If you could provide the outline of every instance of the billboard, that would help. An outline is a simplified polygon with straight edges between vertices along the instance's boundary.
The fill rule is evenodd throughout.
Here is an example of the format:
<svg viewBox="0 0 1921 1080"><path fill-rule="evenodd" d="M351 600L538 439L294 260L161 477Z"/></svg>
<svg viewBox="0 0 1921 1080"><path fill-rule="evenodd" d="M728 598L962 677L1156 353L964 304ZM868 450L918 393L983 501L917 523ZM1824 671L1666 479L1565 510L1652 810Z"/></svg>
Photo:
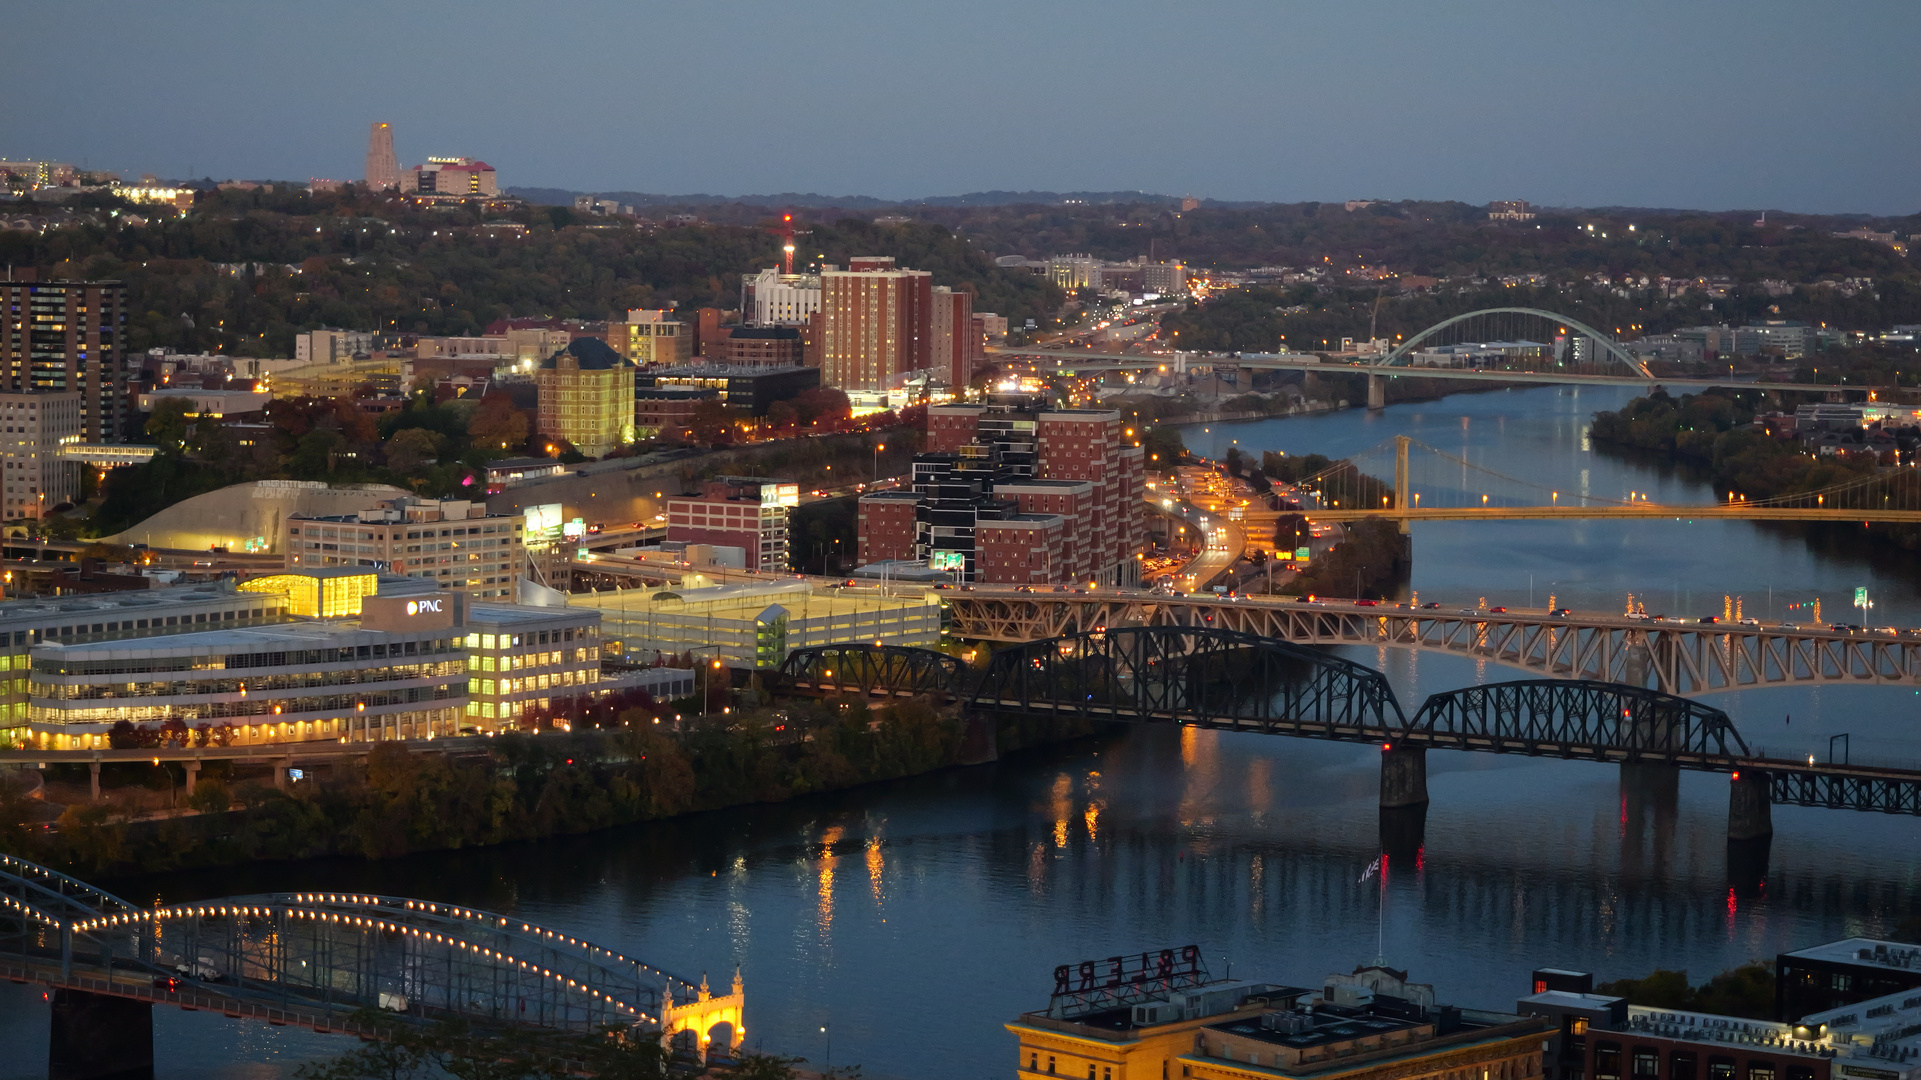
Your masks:
<svg viewBox="0 0 1921 1080"><path fill-rule="evenodd" d="M524 512L525 526L524 544L529 548L537 550L551 547L560 541L563 509L561 504L541 504L527 507Z"/></svg>

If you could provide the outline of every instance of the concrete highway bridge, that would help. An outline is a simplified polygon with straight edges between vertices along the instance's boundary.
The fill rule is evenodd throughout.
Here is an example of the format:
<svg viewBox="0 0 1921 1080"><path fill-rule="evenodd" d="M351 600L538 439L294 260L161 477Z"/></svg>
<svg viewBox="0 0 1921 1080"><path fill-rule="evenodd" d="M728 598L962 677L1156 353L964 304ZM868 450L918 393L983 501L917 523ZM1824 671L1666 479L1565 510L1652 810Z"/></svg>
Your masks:
<svg viewBox="0 0 1921 1080"><path fill-rule="evenodd" d="M480 1029L590 1034L609 1029L647 1034L699 1055L741 1045L744 992L739 973L721 994L605 947L504 914L403 897L325 892L241 896L147 909L52 869L0 855L0 978L48 987L54 1009L48 1061L52 1078L153 1073L152 1006L161 1005L366 1037L374 1034L362 1018L370 1011L421 1025L455 1018Z"/></svg>
<svg viewBox="0 0 1921 1080"><path fill-rule="evenodd" d="M1311 353L1185 353L1163 356L1034 347L990 347L988 353L999 357L1048 363L1060 372L1141 371L1199 365L1250 371L1283 370L1367 376L1367 407L1384 408L1386 379L1396 377L1518 383L1706 389L1714 387L1792 391L1863 392L1881 388L1865 386L1820 386L1789 382L1747 381L1717 377L1658 377L1610 335L1567 316L1534 307L1498 307L1472 311L1443 320L1403 340L1373 362L1333 362ZM1504 363L1495 367L1452 367L1416 365L1415 348L1498 323L1504 328L1533 324L1544 338L1591 342L1597 356L1582 364L1565 363L1555 356L1530 356L1531 364Z"/></svg>

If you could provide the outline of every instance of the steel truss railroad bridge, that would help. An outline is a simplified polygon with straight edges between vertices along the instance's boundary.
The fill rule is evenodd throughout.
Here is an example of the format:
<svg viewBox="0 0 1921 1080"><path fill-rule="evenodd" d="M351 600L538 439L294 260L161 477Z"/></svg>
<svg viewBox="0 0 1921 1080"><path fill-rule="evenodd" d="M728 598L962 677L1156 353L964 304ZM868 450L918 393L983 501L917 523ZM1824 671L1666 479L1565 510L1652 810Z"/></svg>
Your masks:
<svg viewBox="0 0 1921 1080"><path fill-rule="evenodd" d="M744 992L739 972L723 994L598 945L503 914L413 899L356 893L312 892L234 897L147 909L39 864L0 854L0 978L48 986L55 994L54 1063L104 1052L135 1068L152 1062L150 1005L161 1004L331 1032L370 1035L360 1016L369 1010L420 1023L454 1019L482 1028L560 1032L641 1031L703 1056L741 1045Z"/></svg>
<svg viewBox="0 0 1921 1080"><path fill-rule="evenodd" d="M1431 695L1409 719L1382 673L1315 648L1232 629L1159 624L1089 630L1019 644L994 653L983 670L968 669L941 653L904 647L845 644L795 650L780 668L781 683L794 693L899 697L927 694L957 702L966 713L1036 715L1102 721L1146 722L1383 745L1383 806L1426 804L1424 751L1430 748L1544 756L1730 773L1735 785L1730 835L1745 839L1770 834L1769 805L1779 803L1921 815L1921 771L1772 758L1752 751L1725 712L1690 699L1638 686L1588 679L1543 679L1474 686Z"/></svg>
<svg viewBox="0 0 1921 1080"><path fill-rule="evenodd" d="M1143 592L1024 593L1006 586L944 591L956 638L1020 643L1090 630L1164 626L1228 630L1297 644L1406 647L1475 657L1558 677L1647 685L1669 694L1691 695L1762 686L1824 683L1921 686L1921 637L1774 626L1648 620L1575 613L1561 618L1542 612L1495 612L1477 609L1418 609L1387 603L1367 607L1348 601L1305 601L1264 597L1157 596Z"/></svg>

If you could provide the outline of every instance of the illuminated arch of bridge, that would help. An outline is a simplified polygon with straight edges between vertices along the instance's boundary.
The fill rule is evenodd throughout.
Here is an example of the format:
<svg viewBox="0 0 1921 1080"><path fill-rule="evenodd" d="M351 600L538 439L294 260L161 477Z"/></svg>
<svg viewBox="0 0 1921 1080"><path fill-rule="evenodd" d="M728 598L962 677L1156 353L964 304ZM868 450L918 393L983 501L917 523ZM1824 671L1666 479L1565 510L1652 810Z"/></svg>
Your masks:
<svg viewBox="0 0 1921 1080"><path fill-rule="evenodd" d="M1560 324L1590 338L1607 354L1634 374L1651 380L1655 378L1645 364L1624 349L1608 335L1577 320L1543 309L1524 307L1497 307L1473 311L1450 317L1419 332L1393 348L1382 361L1384 365L1401 366L1410 364L1409 356L1416 346L1455 326L1480 317L1508 314L1533 316Z"/></svg>
<svg viewBox="0 0 1921 1080"><path fill-rule="evenodd" d="M604 947L512 916L456 905L363 893L311 892L242 896L146 909L71 877L16 857L0 856L0 977L135 1003L170 1004L328 1031L360 1033L357 1015L367 1009L422 1023L455 1018L479 1027L584 1033L613 1029L649 1032L705 1055L716 1038L731 1052L742 1043L744 991L739 972L723 994Z"/></svg>

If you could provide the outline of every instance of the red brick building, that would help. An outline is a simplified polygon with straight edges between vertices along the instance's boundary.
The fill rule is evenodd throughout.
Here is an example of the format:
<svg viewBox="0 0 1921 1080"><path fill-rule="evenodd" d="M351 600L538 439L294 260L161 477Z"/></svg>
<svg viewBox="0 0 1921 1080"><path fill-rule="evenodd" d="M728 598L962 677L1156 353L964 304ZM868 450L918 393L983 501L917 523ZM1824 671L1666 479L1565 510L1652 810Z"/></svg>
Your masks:
<svg viewBox="0 0 1921 1080"><path fill-rule="evenodd" d="M747 477L721 477L704 483L700 495L668 498L668 541L743 548L746 570L784 571L789 567L788 519L791 509L798 504L797 483L775 479Z"/></svg>
<svg viewBox="0 0 1921 1080"><path fill-rule="evenodd" d="M899 387L907 375L929 369L932 364L932 288L930 272L895 268L891 257L860 257L851 260L847 271L823 271L820 349L823 383L850 392L882 392Z"/></svg>
<svg viewBox="0 0 1921 1080"><path fill-rule="evenodd" d="M1127 438L1118 412L1095 410L1048 410L1029 402L991 405L941 405L928 409L928 451L915 460L913 490L871 494L860 499L860 562L910 558L944 566L963 564L962 580L993 583L1133 582L1145 541L1143 452Z"/></svg>
<svg viewBox="0 0 1921 1080"><path fill-rule="evenodd" d="M703 401L719 400L719 390L679 387L637 387L635 391L635 430L637 439L656 438L684 438L690 435L695 411Z"/></svg>

